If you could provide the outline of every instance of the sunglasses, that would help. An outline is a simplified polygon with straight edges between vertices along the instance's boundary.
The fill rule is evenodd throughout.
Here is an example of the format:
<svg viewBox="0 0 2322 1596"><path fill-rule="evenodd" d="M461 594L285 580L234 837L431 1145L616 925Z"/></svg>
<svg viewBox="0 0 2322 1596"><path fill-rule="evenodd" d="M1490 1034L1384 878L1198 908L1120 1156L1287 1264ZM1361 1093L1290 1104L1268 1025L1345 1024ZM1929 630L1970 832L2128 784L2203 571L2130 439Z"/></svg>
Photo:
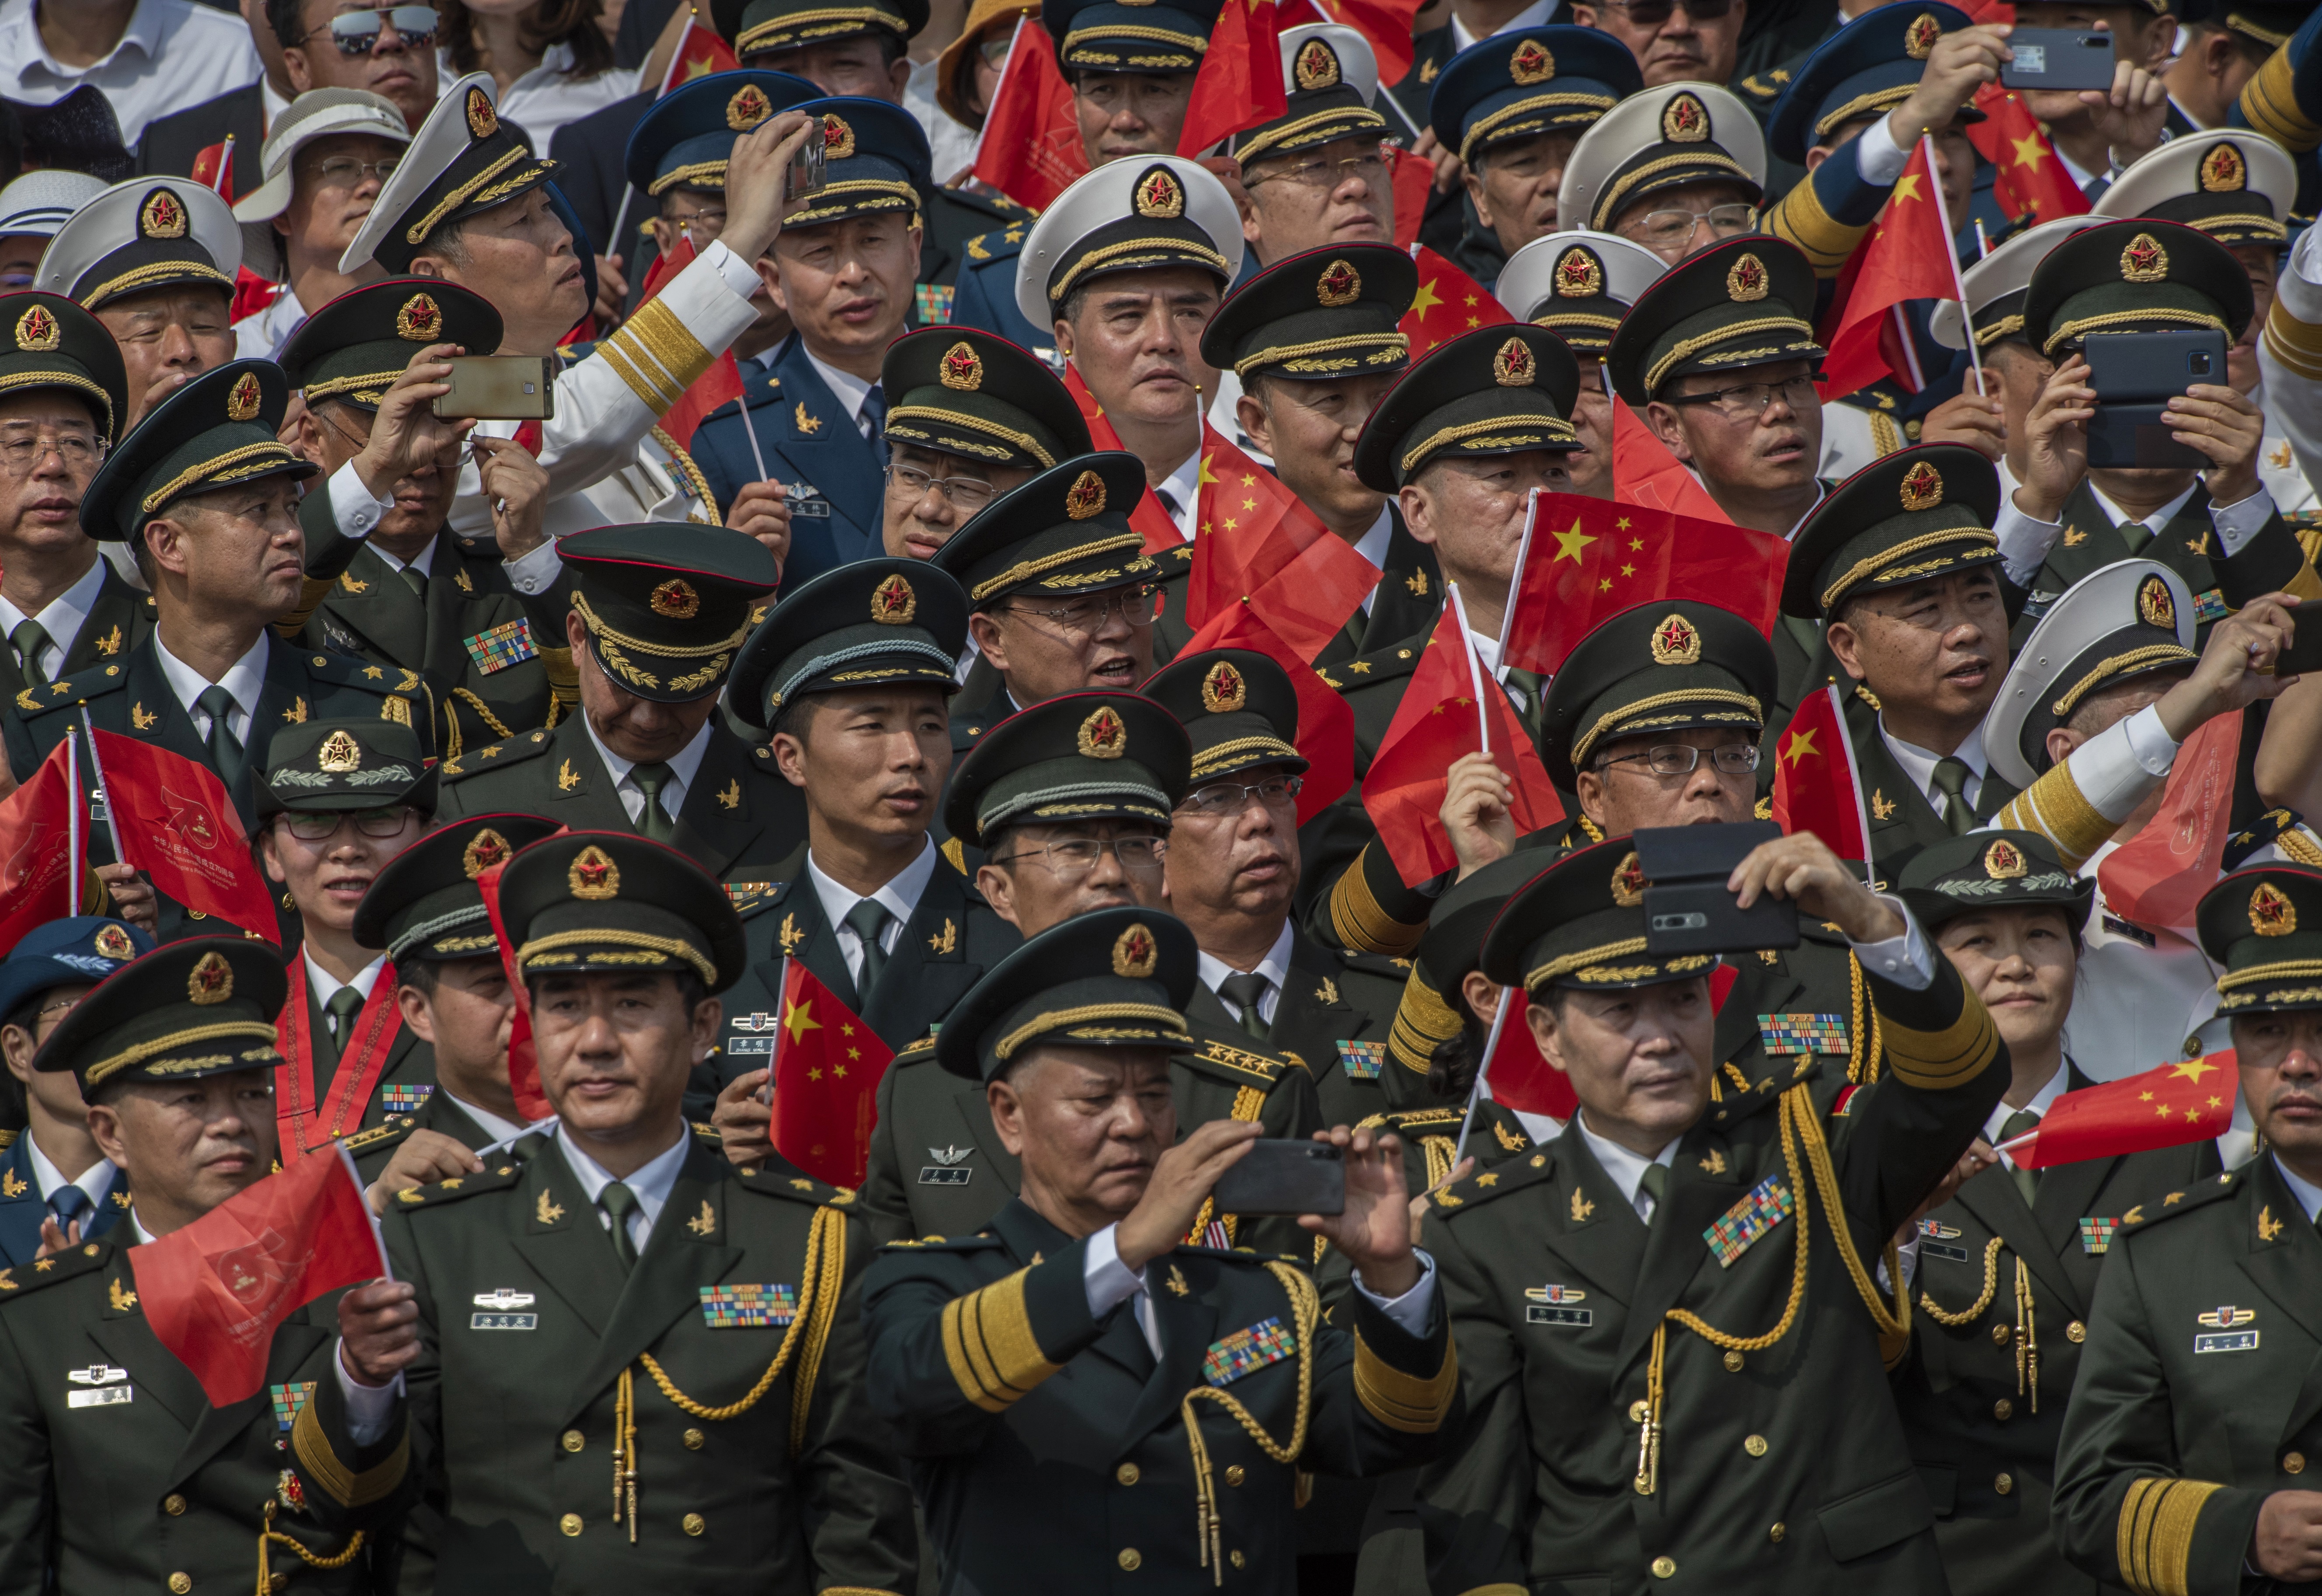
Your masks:
<svg viewBox="0 0 2322 1596"><path fill-rule="evenodd" d="M1619 10L1632 25L1645 29L1655 29L1666 23L1678 7L1671 0L1595 0L1597 4ZM1713 20L1724 17L1732 11L1733 0L1685 0L1682 8L1695 20Z"/></svg>
<svg viewBox="0 0 2322 1596"><path fill-rule="evenodd" d="M378 10L348 13L334 17L326 28L343 55L359 56L375 51L384 33L384 25L390 23L404 42L416 49L433 43L441 23L434 6L406 5ZM317 29L304 37L309 38L325 30Z"/></svg>

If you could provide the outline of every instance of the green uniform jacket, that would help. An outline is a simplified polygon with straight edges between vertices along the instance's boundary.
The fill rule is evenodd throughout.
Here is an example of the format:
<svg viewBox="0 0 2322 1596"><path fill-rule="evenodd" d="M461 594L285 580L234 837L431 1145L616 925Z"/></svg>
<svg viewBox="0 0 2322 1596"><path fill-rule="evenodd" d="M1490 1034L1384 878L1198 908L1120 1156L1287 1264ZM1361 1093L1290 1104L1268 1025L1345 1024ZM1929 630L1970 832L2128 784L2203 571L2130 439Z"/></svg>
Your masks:
<svg viewBox="0 0 2322 1596"><path fill-rule="evenodd" d="M1636 1596L1668 1591L1944 1593L1928 1500L1895 1417L1874 1324L1834 1239L1832 1181L1866 1277L1895 1229L1977 1134L2010 1077L2005 1044L1946 961L1926 991L1909 992L1873 976L1891 1068L1876 1085L1847 1093L1830 1115L1811 1064L1793 1089L1722 1094L1678 1143L1664 1196L1648 1227L1594 1157L1576 1120L1554 1145L1440 1191L1424 1218L1423 1242L1440 1265L1467 1384L1467 1417L1421 1486L1434 1590ZM1656 1329L1666 1330L1657 1489L1635 1490ZM1687 1312L1730 1338L1779 1336L1761 1350L1724 1349L1669 1315ZM1809 1136L1821 1129L1833 1181L1816 1176ZM1801 1241L1808 1243L1804 1299L1789 1310ZM1773 1208L1786 1191L1797 1211Z"/></svg>
<svg viewBox="0 0 2322 1596"><path fill-rule="evenodd" d="M1953 835L1933 804L1896 760L1880 732L1879 712L1860 689L1844 701L1847 734L1854 753L1876 874L1892 880L1910 859L1927 847ZM1977 825L1989 822L2019 791L1992 770L1987 770L1971 811Z"/></svg>
<svg viewBox="0 0 2322 1596"><path fill-rule="evenodd" d="M341 1140L353 1158L361 1181L367 1187L387 1168L396 1152L413 1132L425 1129L443 1134L476 1152L491 1145L498 1139L476 1120L449 1093L433 1086L416 1111L387 1117L376 1125Z"/></svg>
<svg viewBox="0 0 2322 1596"><path fill-rule="evenodd" d="M2153 559L2182 575L2193 595L2204 642L2210 623L2264 593L2288 588L2308 562L2296 536L2278 511L2233 558L2226 559L2209 515L2208 488L2197 483L2184 506L2147 541L2135 550L2098 502L2085 479L2068 498L2062 515L2065 530L2034 580L2027 615L2040 614L2075 582L2109 564L2131 558Z"/></svg>
<svg viewBox="0 0 2322 1596"><path fill-rule="evenodd" d="M2244 1170L2219 1175L2123 1218L2098 1286L2086 1344L2056 1458L2055 1526L2065 1556L2084 1572L2148 1595L2223 1596L2278 1587L2244 1572L2262 1503L2273 1491L2311 1488L2299 1477L2322 1446L2322 1239L2268 1154Z"/></svg>
<svg viewBox="0 0 2322 1596"><path fill-rule="evenodd" d="M297 1310L276 1329L265 1368L269 1389L226 1408L212 1408L194 1374L157 1339L139 1305L127 1251L107 1237L0 1276L0 1591L28 1596L45 1591L234 1596L265 1586L264 1567L301 1592L365 1591L362 1550L335 1569L310 1565L343 1557L357 1533L371 1536L397 1515L407 1493L410 1451L404 1410L398 1406L384 1436L367 1449L324 1443L311 1394L335 1387L336 1291Z"/></svg>
<svg viewBox="0 0 2322 1596"><path fill-rule="evenodd" d="M443 1594L744 1589L801 1596L833 1591L899 1592L912 1589L914 1555L910 1497L864 1408L862 1339L853 1331L865 1240L838 1194L776 1159L744 1173L705 1142L693 1145L640 1258L626 1279L600 1218L553 1139L528 1135L483 1174L403 1191L384 1218L384 1235L396 1277L416 1287L422 1353L407 1372L415 1471L442 1529L432 1547L433 1589ZM614 1522L614 1490L624 1398L632 1400L635 1520ZM331 1381L320 1402L324 1428L336 1444L343 1434L343 1402ZM404 1589L428 1590L416 1555L406 1563Z"/></svg>
<svg viewBox="0 0 2322 1596"><path fill-rule="evenodd" d="M1401 984L1364 970L1349 968L1312 938L1294 930L1291 968L1266 1035L1254 1044L1272 1054L1303 1066L1313 1081L1323 1126L1352 1125L1389 1108L1379 1086L1385 1043L1401 992ZM1229 1037L1243 1034L1239 1020L1208 986L1198 981L1186 1014Z"/></svg>
<svg viewBox="0 0 2322 1596"><path fill-rule="evenodd" d="M434 1094L436 1082L434 1045L399 1020L385 1064L358 1118L343 1127L348 1131L377 1128L425 1103ZM315 1055L311 1098L318 1111L330 1101L331 1091L338 1078L336 1063L329 1057L331 1044L326 1015L309 984L306 996L307 1035ZM303 956L297 946L288 946L284 956L287 963Z"/></svg>
<svg viewBox="0 0 2322 1596"><path fill-rule="evenodd" d="M2160 1212L2170 1191L2184 1192L2217 1173L2214 1142L2061 1165L2041 1172L2034 1201L2027 1207L2009 1171L1987 1169L1921 1223L1913 1351L1894 1382L1906 1433L1936 1512L1936 1532L1954 1596L2007 1596L2028 1591L2090 1596L2105 1587L2065 1564L2051 1524L2056 1453L2111 1235L2127 1214ZM2071 1068L2068 1090L2093 1084Z"/></svg>
<svg viewBox="0 0 2322 1596"><path fill-rule="evenodd" d="M154 625L156 605L151 596L137 591L106 561L96 599L62 661L61 674L73 675L116 658L142 643ZM0 650L0 695L12 702L27 684L13 647Z"/></svg>
<svg viewBox="0 0 2322 1596"><path fill-rule="evenodd" d="M1313 1285L1298 1264L1243 1253L1183 1246L1148 1268L1161 1354L1156 1361L1129 1304L1093 1320L1083 1276L1085 1242L1073 1240L1019 1200L1001 1209L983 1234L947 1243L899 1243L873 1263L864 1298L874 1409L894 1427L911 1468L946 1596L1000 1591L1290 1591L1294 1585L1296 1472L1373 1475L1432 1455L1439 1431L1458 1402L1458 1369L1438 1302L1424 1337L1409 1335L1364 1300L1344 1327L1321 1323ZM1198 1469L1184 1413L1191 1407L1217 1517L1208 1567L1202 1562ZM1287 1330L1296 1352L1280 1345L1222 1367L1237 1349ZM1188 1396L1198 1391L1231 1398L1248 1418L1220 1402Z"/></svg>
<svg viewBox="0 0 2322 1596"><path fill-rule="evenodd" d="M638 832L588 729L584 714L575 713L550 731L534 731L443 762L437 820L501 812L538 814L574 830ZM677 816L673 844L719 879L764 880L806 836L803 799L774 767L770 748L748 746L725 726L713 721L707 747Z"/></svg>

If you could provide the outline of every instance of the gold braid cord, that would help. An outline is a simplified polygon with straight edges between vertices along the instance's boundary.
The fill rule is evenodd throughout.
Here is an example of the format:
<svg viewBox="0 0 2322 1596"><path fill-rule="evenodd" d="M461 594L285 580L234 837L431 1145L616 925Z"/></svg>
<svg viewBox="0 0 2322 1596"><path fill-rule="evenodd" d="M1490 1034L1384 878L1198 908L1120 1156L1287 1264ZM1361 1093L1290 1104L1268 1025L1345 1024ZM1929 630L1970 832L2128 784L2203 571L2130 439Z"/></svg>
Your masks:
<svg viewBox="0 0 2322 1596"><path fill-rule="evenodd" d="M770 1392L796 1352L800 1366L793 1382L790 1439L792 1456L801 1450L816 1375L837 1309L846 1257L845 1214L824 1207L814 1215L802 1268L800 1300L776 1354L754 1387L738 1400L716 1408L699 1402L677 1388L651 1353L640 1353L638 1360L657 1389L673 1406L692 1418L713 1422L728 1421L752 1409ZM619 1377L617 1394L614 1498L614 1522L627 1521L630 1543L636 1544L636 1430L633 1372L625 1368Z"/></svg>
<svg viewBox="0 0 2322 1596"><path fill-rule="evenodd" d="M305 1565L324 1570L334 1570L348 1565L366 1544L363 1532L354 1532L347 1546L336 1554L326 1557L317 1555L292 1536L273 1528L278 1508L276 1500L270 1498L265 1504L262 1527L258 1538L258 1563L254 1596L271 1596L275 1587L270 1568L270 1547L276 1544L289 1549Z"/></svg>
<svg viewBox="0 0 2322 1596"><path fill-rule="evenodd" d="M1954 1328L1971 1324L1988 1309L1996 1293L1997 1273L1997 1262L2003 1245L2001 1237L1994 1236L1988 1243L1985 1254L1983 1284L1979 1295L1965 1309L1954 1313L1943 1309L1923 1290L1919 1300L1919 1307L1940 1325Z"/></svg>
<svg viewBox="0 0 2322 1596"><path fill-rule="evenodd" d="M1848 1078L1851 1083L1863 1085L1877 1081L1883 1042L1879 1014L1868 990L1867 979L1859 960L1851 950L1848 954L1851 1008Z"/></svg>
<svg viewBox="0 0 2322 1596"><path fill-rule="evenodd" d="M1256 1087L1246 1086L1239 1088L1230 1114L1233 1120L1253 1122L1259 1119L1266 1100L1266 1094ZM1205 1197L1201 1208L1181 1245L1207 1245L1203 1236L1215 1213L1213 1198ZM1238 1237L1239 1215L1228 1214L1221 1217L1230 1244Z"/></svg>
<svg viewBox="0 0 2322 1596"><path fill-rule="evenodd" d="M1212 1569L1214 1584L1222 1585L1224 1561L1220 1547L1221 1515L1218 1509L1212 1464L1199 1426L1195 1402L1206 1400L1223 1407L1269 1459L1289 1465L1303 1453L1311 1416L1312 1340L1320 1313L1318 1290L1310 1278L1294 1265L1272 1261L1263 1265L1283 1287L1289 1300L1298 1344L1294 1354L1299 1364L1299 1385L1293 1431L1288 1442L1277 1445L1245 1406L1225 1390L1203 1384L1190 1391L1180 1404L1197 1489L1197 1542L1200 1547L1200 1565Z"/></svg>

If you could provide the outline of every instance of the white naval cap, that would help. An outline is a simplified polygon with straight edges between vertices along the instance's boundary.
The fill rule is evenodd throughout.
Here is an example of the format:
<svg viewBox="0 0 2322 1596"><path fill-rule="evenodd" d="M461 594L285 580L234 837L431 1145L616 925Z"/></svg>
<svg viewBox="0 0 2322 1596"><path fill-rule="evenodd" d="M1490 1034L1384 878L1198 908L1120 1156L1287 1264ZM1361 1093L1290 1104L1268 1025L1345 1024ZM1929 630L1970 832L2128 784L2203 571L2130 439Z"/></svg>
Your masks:
<svg viewBox="0 0 2322 1596"><path fill-rule="evenodd" d="M1385 120L1373 108L1378 90L1376 52L1359 32L1339 23L1311 23L1283 31L1277 38L1287 105L1284 115L1233 137L1231 152L1241 160L1294 152L1358 134L1385 132Z"/></svg>
<svg viewBox="0 0 2322 1596"><path fill-rule="evenodd" d="M2098 200L2091 213L2096 219L2153 218L2178 222L2202 231L2229 247L2254 244L2281 247L2299 182L2295 160L2287 150L2265 134L2249 129L2229 128L2191 133L2169 141L2129 165Z"/></svg>
<svg viewBox="0 0 2322 1596"><path fill-rule="evenodd" d="M1238 207L1219 178L1188 158L1131 157L1108 163L1077 179L1034 222L1018 257L1015 299L1021 313L1037 329L1054 326L1056 306L1074 288L1095 277L1127 270L1195 266L1219 276L1221 291L1238 277L1245 250Z"/></svg>
<svg viewBox="0 0 2322 1596"><path fill-rule="evenodd" d="M2022 329L2024 297L2034 269L2057 245L2076 233L2107 219L2091 214L2053 219L2008 238L1965 272L1961 284L1974 324L1979 351ZM1960 302L1947 299L1935 302L1929 326L1933 336L1948 348L1961 349L1968 347Z"/></svg>
<svg viewBox="0 0 2322 1596"><path fill-rule="evenodd" d="M2047 731L2067 723L2092 692L2154 670L2189 669L2198 661L2196 603L2181 574L2152 560L2127 560L2104 567L2072 585L2041 617L2011 664L1985 725L1984 746L1993 771L2015 787L2027 789L2048 766L2044 750Z"/></svg>
<svg viewBox="0 0 2322 1596"><path fill-rule="evenodd" d="M1714 181L1739 182L1763 194L1767 173L1766 141L1756 117L1737 96L1712 85L1682 81L1647 89L1623 100L1586 131L1568 161L1558 196L1558 226L1566 231L1587 228L1608 232L1618 213L1641 197L1681 186Z"/></svg>
<svg viewBox="0 0 2322 1596"><path fill-rule="evenodd" d="M24 174L0 189L0 237L33 235L52 237L70 216L105 189L104 180L82 172L58 169L36 170Z"/></svg>
<svg viewBox="0 0 2322 1596"><path fill-rule="evenodd" d="M288 209L296 191L292 167L298 151L317 139L340 134L373 136L407 146L412 137L401 110L381 96L357 89L326 88L304 93L277 119L261 150L261 184L233 205L233 214L242 225L244 258L253 271L280 282L288 273L281 235L268 223Z"/></svg>
<svg viewBox="0 0 2322 1596"><path fill-rule="evenodd" d="M218 194L190 178L146 176L105 188L63 223L42 254L34 287L66 296L92 312L123 296L187 283L207 283L232 296L242 258L242 237L231 209Z"/></svg>
<svg viewBox="0 0 2322 1596"><path fill-rule="evenodd" d="M1658 253L1620 235L1579 229L1548 234L1525 243L1510 257L1496 281L1493 296L1517 318L1555 326L1555 315L1564 303L1604 299L1626 307L1669 267Z"/></svg>
<svg viewBox="0 0 2322 1596"><path fill-rule="evenodd" d="M526 141L500 124L497 113L497 88L490 74L477 72L457 80L439 97L338 265L341 272L351 276L374 259L392 275L404 273L433 229L503 204L546 180L557 163L535 157Z"/></svg>

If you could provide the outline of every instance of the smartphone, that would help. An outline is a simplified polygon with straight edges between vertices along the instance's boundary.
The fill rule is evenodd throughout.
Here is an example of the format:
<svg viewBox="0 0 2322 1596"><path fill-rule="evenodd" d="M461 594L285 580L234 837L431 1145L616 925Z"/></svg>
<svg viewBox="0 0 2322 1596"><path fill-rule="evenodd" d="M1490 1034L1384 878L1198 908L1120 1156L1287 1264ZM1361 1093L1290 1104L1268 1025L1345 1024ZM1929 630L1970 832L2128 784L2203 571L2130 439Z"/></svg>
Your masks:
<svg viewBox="0 0 2322 1596"><path fill-rule="evenodd" d="M2097 333L2085 338L2082 351L2091 370L2089 383L2098 393L2099 405L2161 400L2184 394L2194 384L2226 383L2227 345L2224 333L2212 327L2135 333Z"/></svg>
<svg viewBox="0 0 2322 1596"><path fill-rule="evenodd" d="M2273 674L2280 677L2322 671L2322 616L2308 617L2308 625L2298 625L2298 614L2292 611L2293 635L2290 644L2277 658Z"/></svg>
<svg viewBox="0 0 2322 1596"><path fill-rule="evenodd" d="M1308 1140L1267 1139L1252 1143L1245 1155L1220 1176L1212 1191L1215 1212L1253 1216L1266 1215L1341 1214L1345 1207L1345 1172L1340 1151L1332 1145Z"/></svg>
<svg viewBox="0 0 2322 1596"><path fill-rule="evenodd" d="M1640 869L1647 880L1642 900L1647 918L1647 951L1656 956L1795 948L1800 942L1796 902L1764 896L1744 911L1726 884L1734 868L1755 848L1784 834L1774 822L1751 821L1713 825L1644 828L1633 833Z"/></svg>
<svg viewBox="0 0 2322 1596"><path fill-rule="evenodd" d="M784 197L786 203L812 195L824 187L827 160L826 133L824 125L818 121L809 127L806 140L793 155L785 173Z"/></svg>
<svg viewBox="0 0 2322 1596"><path fill-rule="evenodd" d="M434 399L432 413L440 419L546 420L553 417L555 361L550 357L498 356L463 356L448 359L450 392Z"/></svg>
<svg viewBox="0 0 2322 1596"><path fill-rule="evenodd" d="M2110 32L2067 29L2018 28L2011 32L2007 41L2014 59L2003 66L2000 81L2005 88L2046 90L2110 90L2115 78L2114 40Z"/></svg>
<svg viewBox="0 0 2322 1596"><path fill-rule="evenodd" d="M2094 416L2086 424L2087 460L2089 468L2206 469L2212 463L2208 456L2181 441L2162 422L2167 402L2158 401L2096 405Z"/></svg>

